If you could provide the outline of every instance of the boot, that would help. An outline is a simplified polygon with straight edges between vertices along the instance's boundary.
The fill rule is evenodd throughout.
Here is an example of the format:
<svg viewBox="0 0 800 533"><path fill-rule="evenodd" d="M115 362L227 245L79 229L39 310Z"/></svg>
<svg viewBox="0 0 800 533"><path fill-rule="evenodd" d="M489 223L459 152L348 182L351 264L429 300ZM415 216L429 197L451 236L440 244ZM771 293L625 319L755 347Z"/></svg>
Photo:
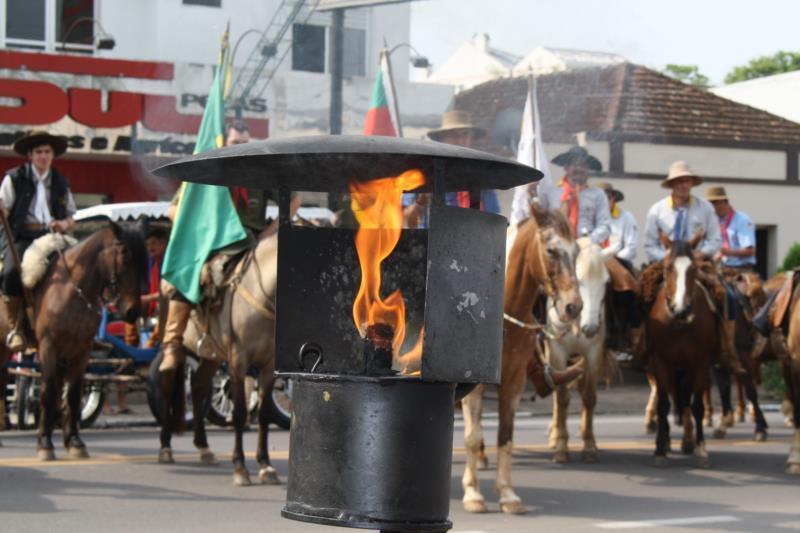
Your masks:
<svg viewBox="0 0 800 533"><path fill-rule="evenodd" d="M21 297L5 295L3 299L5 307L6 316L10 330L6 337L5 342L6 346L13 352L18 352L24 350L26 346L26 340L20 328Z"/></svg>
<svg viewBox="0 0 800 533"><path fill-rule="evenodd" d="M169 305L163 340L163 358L158 370L162 372L169 370L173 370L185 362L186 354L183 344L183 335L187 326L192 307L190 303L178 300L170 300Z"/></svg>
<svg viewBox="0 0 800 533"><path fill-rule="evenodd" d="M630 364L631 368L642 371L646 370L648 361L644 333L644 326L642 325L636 327L630 326L630 343L633 357Z"/></svg>
<svg viewBox="0 0 800 533"><path fill-rule="evenodd" d="M540 362L534 362L528 369L528 375L531 380L538 395L543 398L549 396L557 386L568 384L582 374L582 370L579 364L574 365L563 371L554 370L548 365L544 365Z"/></svg>
<svg viewBox="0 0 800 533"><path fill-rule="evenodd" d="M735 320L723 320L720 320L720 361L722 365L735 374L740 375L744 375L748 372L743 368L739 359L738 352L735 346Z"/></svg>

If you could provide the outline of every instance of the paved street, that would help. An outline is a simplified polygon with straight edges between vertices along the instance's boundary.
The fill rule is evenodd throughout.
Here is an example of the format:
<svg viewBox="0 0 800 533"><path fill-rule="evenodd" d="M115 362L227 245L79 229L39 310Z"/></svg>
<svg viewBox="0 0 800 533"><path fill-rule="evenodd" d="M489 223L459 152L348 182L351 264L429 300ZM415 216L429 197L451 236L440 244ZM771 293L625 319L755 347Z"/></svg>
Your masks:
<svg viewBox="0 0 800 533"><path fill-rule="evenodd" d="M767 413L771 431L768 443L753 443L749 422L735 426L724 441L708 442L713 467L709 471L694 468L691 458L675 455L667 469L650 467L654 439L644 435L639 414L608 414L597 417L596 431L601 453L597 465L579 462L579 439L572 441L574 463L559 466L551 463L545 439L546 416L525 413L517 421L514 481L520 495L529 507L528 515L508 517L498 512L491 471L481 473L481 488L490 505L490 514L472 516L462 512L460 478L464 464L460 421L455 440L451 511L455 532L517 532L537 530L607 530L649 527L657 529L768 531L800 528L800 479L783 473L791 431L783 426L779 412ZM156 464L157 430L153 426L85 431L85 438L93 458L83 462L67 461L59 448L59 461L45 464L35 460L33 432L3 432L0 453L0 506L2 531L49 531L57 521L60 532L123 531L215 531L257 527L259 531L342 531L285 520L278 515L285 499L285 486L232 487L229 458L233 439L229 430L211 430L211 445L223 461L216 467L199 466L188 435L175 439L177 465L167 466ZM284 481L287 473L288 432L277 430L271 434L272 459ZM245 434L252 477L257 478L254 460L255 431ZM497 421L490 416L485 424L489 442L493 440ZM577 417L570 418L571 435L578 436ZM546 410L547 402L536 401L537 411ZM645 391L637 388L637 404Z"/></svg>

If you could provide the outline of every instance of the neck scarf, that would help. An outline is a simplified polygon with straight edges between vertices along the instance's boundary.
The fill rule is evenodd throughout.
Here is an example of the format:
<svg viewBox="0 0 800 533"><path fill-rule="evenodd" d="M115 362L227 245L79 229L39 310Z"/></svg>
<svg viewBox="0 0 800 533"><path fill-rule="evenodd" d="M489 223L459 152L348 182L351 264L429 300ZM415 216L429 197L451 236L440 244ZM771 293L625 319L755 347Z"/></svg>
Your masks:
<svg viewBox="0 0 800 533"><path fill-rule="evenodd" d="M34 207L34 215L37 220L47 226L53 221L47 202L47 197L44 182L49 172L45 172L44 175L40 175L34 166L31 164L32 173L37 184L37 189Z"/></svg>
<svg viewBox="0 0 800 533"><path fill-rule="evenodd" d="M249 207L249 199L246 187L235 186L230 188L233 201L236 208L240 210L245 209Z"/></svg>
<svg viewBox="0 0 800 533"><path fill-rule="evenodd" d="M724 220L720 219L720 228L722 233L723 243L723 248L730 248L728 235L727 231L730 224L735 213L734 209L731 207L729 214Z"/></svg>
<svg viewBox="0 0 800 533"><path fill-rule="evenodd" d="M563 213L567 218L572 228L573 235L577 236L577 231L579 208L579 204L578 195L579 189L571 184L566 177L562 181L563 192L560 199L561 203L561 209Z"/></svg>
<svg viewBox="0 0 800 533"><path fill-rule="evenodd" d="M148 293L151 294L158 293L160 286L160 274L163 255L155 256L150 258L150 271ZM147 311L147 316L152 316L155 312L158 302L154 301L149 303Z"/></svg>
<svg viewBox="0 0 800 533"><path fill-rule="evenodd" d="M457 199L458 207L465 208L470 208L471 204L470 199L470 195L469 191L457 191ZM480 208L481 212L484 209L483 204L483 196L481 193Z"/></svg>

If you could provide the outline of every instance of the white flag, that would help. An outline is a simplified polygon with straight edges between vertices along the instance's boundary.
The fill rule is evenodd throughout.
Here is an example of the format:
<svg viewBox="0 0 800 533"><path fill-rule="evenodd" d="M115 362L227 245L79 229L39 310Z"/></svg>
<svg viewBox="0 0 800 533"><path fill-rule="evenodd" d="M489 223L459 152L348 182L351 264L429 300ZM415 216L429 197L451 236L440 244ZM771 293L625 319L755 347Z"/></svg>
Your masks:
<svg viewBox="0 0 800 533"><path fill-rule="evenodd" d="M514 189L510 219L511 224L515 225L530 217L530 205L537 194L537 188L539 193L554 185L549 169L549 161L545 153L544 148L539 117L535 78L531 76L529 84L529 88L522 120L520 141L518 146L517 161L523 164L534 167L543 173L543 178L537 183L521 185Z"/></svg>

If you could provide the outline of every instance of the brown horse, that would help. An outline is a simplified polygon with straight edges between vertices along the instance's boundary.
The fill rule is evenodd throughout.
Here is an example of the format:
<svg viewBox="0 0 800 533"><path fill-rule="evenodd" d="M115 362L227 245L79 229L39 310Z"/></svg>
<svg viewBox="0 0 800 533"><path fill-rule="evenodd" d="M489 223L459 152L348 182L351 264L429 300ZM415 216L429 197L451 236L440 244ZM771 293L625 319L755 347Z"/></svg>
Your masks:
<svg viewBox="0 0 800 533"><path fill-rule="evenodd" d="M501 382L499 388L499 401L498 460L496 485L502 512L515 514L524 512L525 508L511 486L512 440L515 413L526 383L528 366L531 361L540 364L536 338L537 333L532 310L539 296L545 295L552 299L554 310L564 322L576 320L581 315L582 303L575 271L575 264L578 248L567 221L560 212L542 210L533 207L533 217L520 225L508 256L504 300L504 310L506 318L501 367ZM467 454L467 462L462 482L464 490L463 505L468 512L486 512L486 505L478 486L477 471L483 440L480 426L481 406L485 385L479 386L462 400Z"/></svg>
<svg viewBox="0 0 800 533"><path fill-rule="evenodd" d="M184 337L184 347L200 356L201 363L192 377L191 391L194 426L194 443L200 452L200 460L205 464L217 464L216 458L209 448L204 423L213 376L223 362L227 360L231 377L235 439L232 461L234 465L233 482L237 485L250 485L250 478L245 464L242 438L248 415L245 391L245 378L250 367L259 369L258 440L256 458L259 464L259 479L264 484L279 484L277 474L269 459L267 438L271 404L269 400L274 382L274 308L277 283L277 234L268 231L261 235L255 248L244 257L238 271L225 285L219 298L222 302L210 309L200 305L193 313ZM161 448L158 461L166 463L174 462L171 449L171 435L179 426L176 417L182 417L185 396L181 387L184 381L182 369L177 375L176 381L162 381L161 397L172 399L162 406Z"/></svg>
<svg viewBox="0 0 800 533"><path fill-rule="evenodd" d="M649 370L655 378L657 394L657 421L655 460L656 466L664 466L670 443L669 428L670 394L676 403L677 411L682 415L684 431L682 453L694 453L700 467L709 467L703 431L703 394L710 385L710 378L712 354L719 352L720 346L713 303L710 296L697 277L697 267L693 250L701 238L700 234L690 242L682 241L671 242L662 235L667 254L662 263L664 281L647 316L646 330ZM692 417L696 434L693 436Z"/></svg>
<svg viewBox="0 0 800 533"><path fill-rule="evenodd" d="M793 441L790 448L790 452L787 462L787 471L791 474L800 475L800 286L794 288L788 315L788 335L787 339L788 349L788 354L779 355L783 375L786 385L788 395L793 407L792 419L795 432Z"/></svg>
<svg viewBox="0 0 800 533"><path fill-rule="evenodd" d="M52 435L60 410L63 386L67 384L66 407L63 420L64 443L70 458L88 458L85 445L79 436L80 406L84 373L96 333L100 323L102 304L113 300L127 322L132 322L138 317L140 306L140 289L146 270L146 253L143 236L139 230L126 230L111 222L110 227L99 230L80 243L66 250L50 264L44 276L33 289L33 317L32 332L37 342L42 371L41 408L37 455L42 460L55 460ZM0 338L5 338L9 331L8 319L0 310ZM4 344L0 346L0 363L4 366L11 354Z"/></svg>

